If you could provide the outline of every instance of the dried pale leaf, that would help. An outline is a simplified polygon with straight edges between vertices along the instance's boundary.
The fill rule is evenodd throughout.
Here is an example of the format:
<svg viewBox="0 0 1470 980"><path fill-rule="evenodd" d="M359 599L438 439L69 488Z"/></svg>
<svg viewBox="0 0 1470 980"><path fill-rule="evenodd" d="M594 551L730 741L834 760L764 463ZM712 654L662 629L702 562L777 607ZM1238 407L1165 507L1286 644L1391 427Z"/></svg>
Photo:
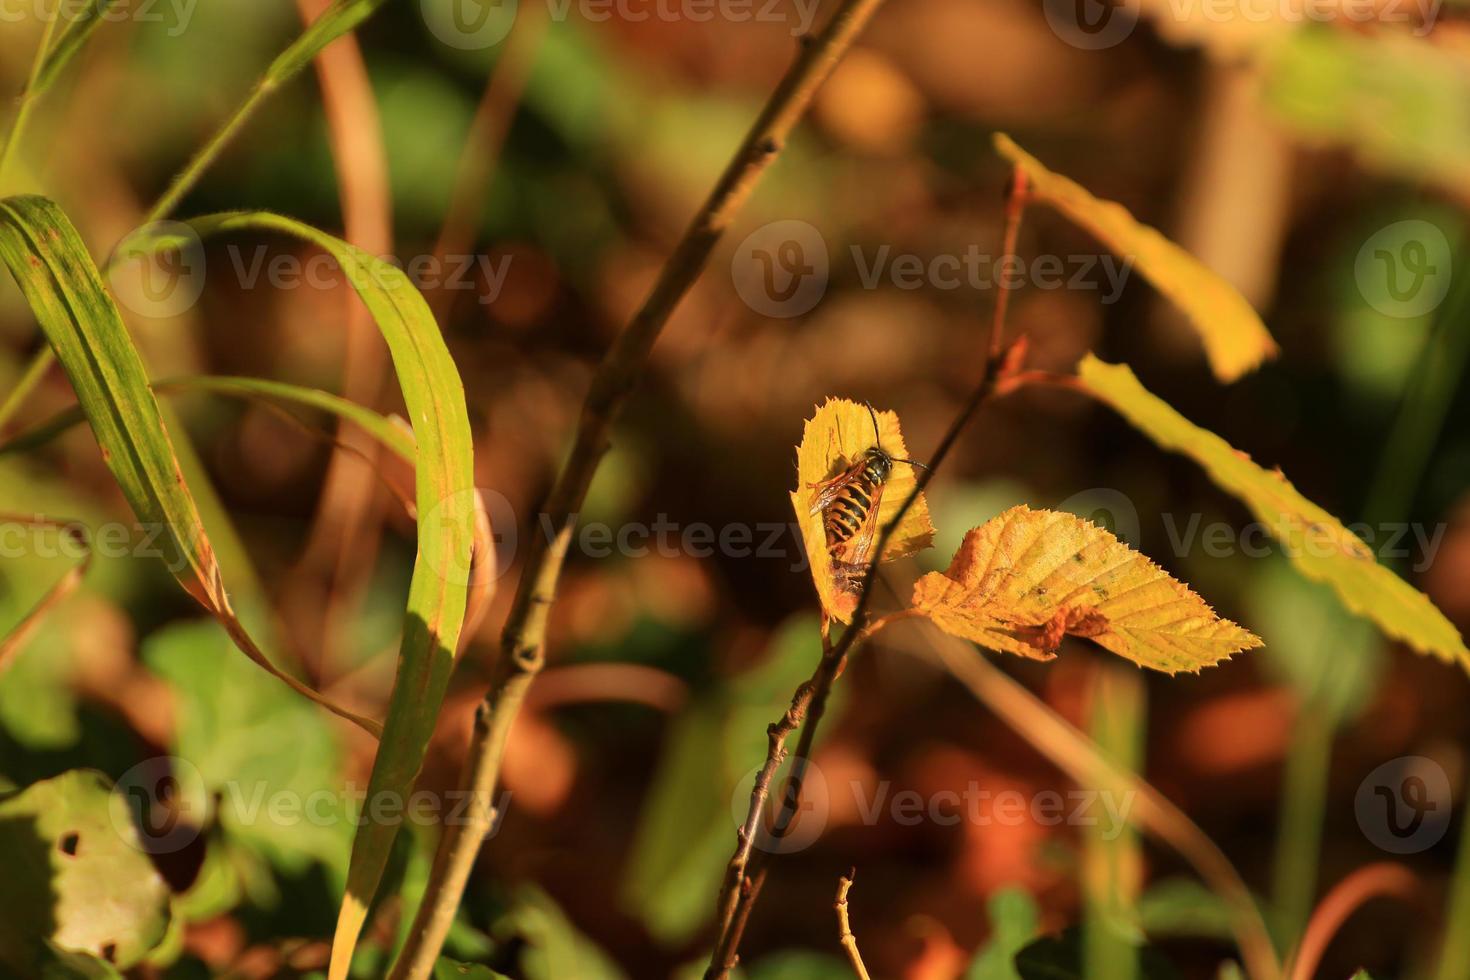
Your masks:
<svg viewBox="0 0 1470 980"><path fill-rule="evenodd" d="M1278 349L1259 316L1237 289L1154 229L1137 221L1122 205L1093 197L1084 187L1048 169L1003 134L995 134L995 145L1002 156L1024 170L1033 196L1049 203L1073 222L1086 229L1120 257L1129 260L1162 294L1183 311L1201 338L1213 373L1223 382L1234 381L1277 354Z"/></svg>
<svg viewBox="0 0 1470 980"><path fill-rule="evenodd" d="M813 510L816 486L841 474L876 443L898 460L910 458L895 412L877 412L878 434L877 443L868 406L843 399L828 399L806 423L797 455L798 484L791 498L822 607L830 615L844 623L849 621L857 603L857 595L841 583L827 546L822 514ZM934 530L925 498L920 494L889 541L880 560L888 561L912 555L932 545ZM917 477L914 467L898 462L883 489L876 525L878 535L892 522L913 490Z"/></svg>
<svg viewBox="0 0 1470 980"><path fill-rule="evenodd" d="M994 649L1036 659L1051 659L1065 634L1084 637L1140 665L1168 673L1198 670L1229 658L1234 653L1262 645L1252 633L1216 615L1198 595L1102 528L1070 513L1031 510L1022 504L968 532L946 573L930 573L916 583L913 603L945 631Z"/></svg>
<svg viewBox="0 0 1470 980"><path fill-rule="evenodd" d="M1470 669L1470 651L1456 628L1427 597L1375 560L1374 551L1330 514L1301 495L1279 470L1266 470L1212 432L1199 428L1144 388L1126 365L1110 365L1089 355L1080 364L1079 377L1086 390L1112 407L1159 446L1187 455L1202 466L1216 484L1246 504L1263 527L1281 542L1284 553L1303 575L1331 586L1348 609L1375 622L1388 636L1405 642L1418 652Z"/></svg>

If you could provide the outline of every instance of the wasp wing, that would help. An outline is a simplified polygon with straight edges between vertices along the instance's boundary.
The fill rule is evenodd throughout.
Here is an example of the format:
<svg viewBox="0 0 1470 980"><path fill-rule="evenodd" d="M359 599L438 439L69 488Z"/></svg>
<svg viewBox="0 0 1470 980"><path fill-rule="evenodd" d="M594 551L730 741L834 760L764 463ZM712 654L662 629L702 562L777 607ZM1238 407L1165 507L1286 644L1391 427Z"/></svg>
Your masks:
<svg viewBox="0 0 1470 980"><path fill-rule="evenodd" d="M833 565L839 584L845 591L856 593L860 588L873 558L870 554L879 529L879 520L884 484L879 484L873 488L871 503L862 523L851 537L832 554Z"/></svg>
<svg viewBox="0 0 1470 980"><path fill-rule="evenodd" d="M834 503L844 490L854 482L864 471L865 461L859 460L831 479L808 486L815 490L810 514L821 513Z"/></svg>

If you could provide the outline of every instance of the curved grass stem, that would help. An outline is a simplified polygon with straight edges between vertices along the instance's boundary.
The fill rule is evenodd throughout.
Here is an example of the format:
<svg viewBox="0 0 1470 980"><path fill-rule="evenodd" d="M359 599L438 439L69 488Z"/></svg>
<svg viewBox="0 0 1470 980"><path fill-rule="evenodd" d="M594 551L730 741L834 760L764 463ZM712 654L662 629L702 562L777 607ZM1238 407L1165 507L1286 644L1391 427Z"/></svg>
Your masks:
<svg viewBox="0 0 1470 980"><path fill-rule="evenodd" d="M33 107L39 78L52 44L60 14L60 0L56 0L49 10L41 14L44 22L41 39L32 62L25 89L21 93L9 133L0 152L0 182L2 182L15 150L22 138Z"/></svg>

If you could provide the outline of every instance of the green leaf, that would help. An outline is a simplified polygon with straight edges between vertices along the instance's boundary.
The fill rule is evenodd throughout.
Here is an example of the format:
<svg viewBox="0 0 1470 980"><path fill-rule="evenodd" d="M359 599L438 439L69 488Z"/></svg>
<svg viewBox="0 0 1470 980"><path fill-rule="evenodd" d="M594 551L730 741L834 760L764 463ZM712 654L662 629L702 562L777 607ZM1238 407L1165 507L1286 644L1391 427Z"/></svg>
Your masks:
<svg viewBox="0 0 1470 980"><path fill-rule="evenodd" d="M760 764L766 748L765 728L788 704L792 690L809 676L820 656L819 626L815 616L803 615L791 618L772 639L770 657L754 669L695 696L671 724L649 793L641 814L624 879L623 907L640 918L656 938L671 945L685 942L715 913L712 900L734 845L738 815L732 812L732 800L741 777Z"/></svg>
<svg viewBox="0 0 1470 980"><path fill-rule="evenodd" d="M442 957L436 963L433 974L433 980L510 980L504 975L482 965L462 963Z"/></svg>
<svg viewBox="0 0 1470 980"><path fill-rule="evenodd" d="M1080 929L1070 928L1059 936L1046 936L1032 942L1017 953L1014 962L1016 970L1021 980L1096 980L1085 977L1082 966L1082 942ZM1179 975L1168 959L1153 947L1142 947L1139 952L1139 980L1177 980Z"/></svg>
<svg viewBox="0 0 1470 980"><path fill-rule="evenodd" d="M1264 360L1275 356L1278 348L1257 313L1235 287L1151 227L1138 223L1121 204L1097 199L1079 184L1051 171L1006 136L998 133L993 140L999 153L1025 172L1032 195L1045 201L1107 245L1118 257L1131 261L1143 275L1187 317L1201 339L1214 374L1221 381L1230 382L1255 369Z"/></svg>
<svg viewBox="0 0 1470 980"><path fill-rule="evenodd" d="M216 820L230 840L245 845L288 874L300 873L311 860L321 861L340 880L345 873L352 821L338 783L343 754L324 716L240 660L227 656L229 638L215 623L203 620L173 625L149 636L142 645L142 656L149 669L167 682L177 709L172 755L194 767L213 803ZM273 800L284 801L280 809L273 809Z"/></svg>
<svg viewBox="0 0 1470 980"><path fill-rule="evenodd" d="M550 896L537 887L528 885L518 891L514 908L507 920L515 932L526 941L527 947L522 954L522 966L526 980L564 980L575 977L579 980L621 980L625 976L609 957L574 926Z"/></svg>
<svg viewBox="0 0 1470 980"><path fill-rule="evenodd" d="M289 218L266 213L224 213L189 222L200 237L240 231L281 232L321 248L335 259L376 323L387 344L416 441L417 552L392 698L368 789L368 805L379 798L404 806L422 763L451 674L466 609L476 516L470 429L461 380L425 300L401 270L338 239ZM398 828L397 821L365 820L357 832L329 970L332 980L344 979L371 901L382 877ZM171 239L143 234L128 244L132 250L168 249Z"/></svg>
<svg viewBox="0 0 1470 980"><path fill-rule="evenodd" d="M169 892L138 839L128 805L102 773L76 769L32 786L0 802L0 909L0 963L29 976L45 961L68 958L48 951L48 943L59 949L101 956L123 969L136 964L165 937L169 920Z"/></svg>
<svg viewBox="0 0 1470 980"><path fill-rule="evenodd" d="M160 532L157 545L168 568L188 592L223 623L238 646L254 662L302 694L376 734L378 724L332 704L272 663L253 641L231 607L218 564L146 376L141 359L126 330L118 310L68 218L54 202L36 195L0 200L0 257L14 276L71 383L108 466L142 525Z"/></svg>
<svg viewBox="0 0 1470 980"><path fill-rule="evenodd" d="M988 899L987 908L991 924L991 933L987 942L978 952L965 975L965 980L1019 980L1013 961L1018 951L1036 937L1039 920L1039 911L1030 893L1020 888L1007 888L998 891Z"/></svg>
<svg viewBox="0 0 1470 980"><path fill-rule="evenodd" d="M1276 676L1296 690L1300 697L1335 724L1352 719L1368 704L1385 665L1383 641L1370 623L1347 612L1327 585L1307 580L1292 571L1288 563L1273 556L1251 579L1247 593L1253 621L1266 641L1267 662Z"/></svg>
<svg viewBox="0 0 1470 980"><path fill-rule="evenodd" d="M202 391L243 399L268 399L320 410L357 425L405 461L412 463L415 457L415 447L410 433L390 418L339 396L322 390L266 379L225 376L180 376L151 383L156 394L170 394L187 391ZM76 406L62 411L0 445L0 457L30 451L46 444L86 418L80 406Z"/></svg>
<svg viewBox="0 0 1470 980"><path fill-rule="evenodd" d="M1139 900L1137 912L1143 931L1152 938L1169 937L1187 937L1217 939L1227 942L1233 941L1234 934L1232 930L1229 907L1221 898L1197 881L1187 878L1168 878L1152 884Z"/></svg>
<svg viewBox="0 0 1470 980"><path fill-rule="evenodd" d="M851 966L844 960L832 955L804 950L785 950L764 956L752 964L747 970L747 980L852 980L854 975Z"/></svg>
<svg viewBox="0 0 1470 980"><path fill-rule="evenodd" d="M1463 52L1390 31L1367 34L1334 30L1330 25L1314 25L1294 32L1263 59L1263 102L1302 135L1315 140L1330 140L1351 147L1370 167L1411 178L1427 178L1456 193L1463 187L1464 175L1470 164L1470 123L1459 109L1470 99L1470 74L1466 70Z"/></svg>
<svg viewBox="0 0 1470 980"><path fill-rule="evenodd" d="M1418 651L1470 670L1470 652L1454 626L1427 597L1375 560L1372 550L1330 514L1298 493L1279 470L1267 471L1213 433L1197 427L1143 387L1127 366L1107 364L1088 354L1080 365L1079 376L1086 390L1110 406L1160 446L1195 459L1216 484L1242 501L1265 529L1279 540L1287 557L1307 578L1328 583L1348 610L1372 620L1387 634Z"/></svg>

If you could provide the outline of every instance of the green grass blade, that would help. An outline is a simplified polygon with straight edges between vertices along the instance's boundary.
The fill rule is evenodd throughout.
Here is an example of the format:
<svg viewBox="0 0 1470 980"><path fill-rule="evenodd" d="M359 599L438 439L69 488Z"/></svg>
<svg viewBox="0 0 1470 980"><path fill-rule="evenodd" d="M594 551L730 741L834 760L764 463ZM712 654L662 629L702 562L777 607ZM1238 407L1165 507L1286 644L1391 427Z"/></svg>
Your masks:
<svg viewBox="0 0 1470 980"><path fill-rule="evenodd" d="M47 614L78 587L91 564L92 554L90 546L83 541L86 550L81 560L58 579L5 635L0 636L0 672L4 671L13 655L26 644ZM73 525L45 517L0 513L0 525L48 527L66 531Z"/></svg>
<svg viewBox="0 0 1470 980"><path fill-rule="evenodd" d="M391 419L377 412L326 391L267 379L208 375L202 376L182 376L153 382L152 387L157 394L199 391L246 399L268 399L322 411L357 425L405 461L412 463L415 457L415 448L411 435ZM79 405L64 410L0 445L0 457L38 449L86 419Z"/></svg>
<svg viewBox="0 0 1470 980"><path fill-rule="evenodd" d="M382 5L386 0L338 0L275 59L235 111L174 179L162 196L149 211L142 223L145 227L168 216L270 94L289 81L331 42L360 25Z"/></svg>
<svg viewBox="0 0 1470 980"><path fill-rule="evenodd" d="M387 343L415 437L418 552L410 586L399 664L388 715L364 805L369 818L378 799L399 807L407 798L421 765L450 676L466 612L476 520L471 437L462 383L426 301L401 270L336 238L288 218L268 213L227 213L189 222L200 236L240 231L284 233L319 247L334 258L369 311ZM339 916L329 971L330 980L344 979L370 903L382 877L398 827L396 821L365 819L358 828L349 868L347 890ZM147 251L151 241L143 236L128 246ZM157 248L169 247L167 238L158 238Z"/></svg>
<svg viewBox="0 0 1470 980"><path fill-rule="evenodd" d="M0 200L0 257L17 282L71 382L107 464L140 522L158 530L162 557L182 586L225 626L240 647L252 660L304 695L375 733L377 724L334 705L274 665L256 645L232 610L213 550L182 472L140 359L116 307L69 219L53 201L35 195Z"/></svg>
<svg viewBox="0 0 1470 980"><path fill-rule="evenodd" d="M17 108L8 133L0 150L0 178L2 180L15 150L22 138L30 114L34 105L35 87L54 37L60 0L56 0L48 16L37 8L39 15L46 18L42 33L33 61L26 85L19 98Z"/></svg>
<svg viewBox="0 0 1470 980"><path fill-rule="evenodd" d="M125 0L90 0L86 8L61 29L61 33L47 54L36 79L28 89L34 97L43 94L56 80L94 32L105 20L105 14Z"/></svg>

